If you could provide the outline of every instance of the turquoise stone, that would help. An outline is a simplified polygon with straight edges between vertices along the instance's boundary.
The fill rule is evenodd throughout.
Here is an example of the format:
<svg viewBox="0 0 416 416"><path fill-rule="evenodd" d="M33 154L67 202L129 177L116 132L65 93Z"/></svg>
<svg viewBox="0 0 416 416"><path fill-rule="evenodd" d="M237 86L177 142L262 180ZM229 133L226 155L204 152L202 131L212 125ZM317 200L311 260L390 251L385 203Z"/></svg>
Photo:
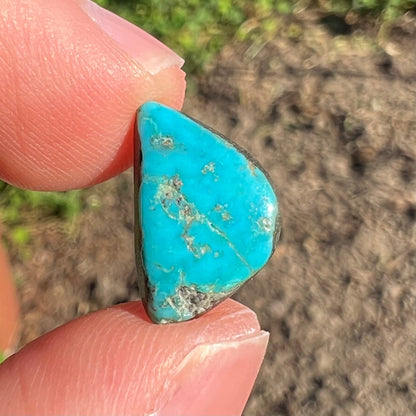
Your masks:
<svg viewBox="0 0 416 416"><path fill-rule="evenodd" d="M260 270L270 258L280 234L278 201L269 179L257 163L233 143L178 111L154 102L147 102L138 111L135 167L136 171L136 222L137 265L145 279L140 285L148 314L154 323L163 323L185 321L200 315L231 295L246 281Z"/></svg>

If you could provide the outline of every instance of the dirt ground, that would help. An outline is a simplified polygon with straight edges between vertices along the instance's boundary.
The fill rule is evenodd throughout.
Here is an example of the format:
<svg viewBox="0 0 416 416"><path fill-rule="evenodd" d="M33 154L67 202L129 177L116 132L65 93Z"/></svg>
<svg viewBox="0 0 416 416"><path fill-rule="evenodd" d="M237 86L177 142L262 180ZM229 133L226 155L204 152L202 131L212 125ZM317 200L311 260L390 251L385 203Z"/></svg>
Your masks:
<svg viewBox="0 0 416 416"><path fill-rule="evenodd" d="M245 415L416 415L416 288L415 284L416 156L416 53L416 20L414 16L405 17L385 36L384 31L368 23L349 20L336 36L319 16L308 13L282 22L278 33L269 39L245 44L234 43L225 48L208 73L199 80L185 104L185 111L231 138L254 155L270 174L279 192L283 227L282 239L274 256L262 272L237 293L235 298L257 311L262 328L271 334L266 358L245 411ZM20 284L23 323L21 345L75 317L112 304L138 298L133 252L132 171L86 191L85 210L70 230L54 219L33 225L32 253L25 262L12 250L13 271Z"/></svg>

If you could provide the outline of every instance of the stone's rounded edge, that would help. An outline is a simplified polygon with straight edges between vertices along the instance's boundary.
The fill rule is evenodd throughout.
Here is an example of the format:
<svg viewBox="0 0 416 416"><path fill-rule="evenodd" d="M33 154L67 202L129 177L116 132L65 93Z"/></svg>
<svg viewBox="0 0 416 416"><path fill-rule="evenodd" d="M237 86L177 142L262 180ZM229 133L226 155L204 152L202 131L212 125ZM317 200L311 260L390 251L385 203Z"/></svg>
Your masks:
<svg viewBox="0 0 416 416"><path fill-rule="evenodd" d="M143 171L142 173L143 149L141 135L143 132L143 124L145 120L154 118L154 111L165 106L153 101L147 101L138 108L136 115L135 125L134 156L135 160L134 167L134 176L135 180L134 193L134 211L135 227L134 231L135 237L135 252L136 266L138 281L139 293L145 310L152 323L159 324L163 323L158 318L152 305L152 291L149 285L149 281L143 257L143 236L141 220L141 207L140 194L142 183Z"/></svg>
<svg viewBox="0 0 416 416"><path fill-rule="evenodd" d="M147 287L146 276L143 259L142 258L142 233L139 200L140 188L142 180L142 174L141 169L143 156L142 152L139 128L140 119L139 118L141 106L137 111L137 117L135 121L134 134L134 163L133 167L134 183L134 233L135 255L135 260L139 291L140 297L144 305L147 303Z"/></svg>

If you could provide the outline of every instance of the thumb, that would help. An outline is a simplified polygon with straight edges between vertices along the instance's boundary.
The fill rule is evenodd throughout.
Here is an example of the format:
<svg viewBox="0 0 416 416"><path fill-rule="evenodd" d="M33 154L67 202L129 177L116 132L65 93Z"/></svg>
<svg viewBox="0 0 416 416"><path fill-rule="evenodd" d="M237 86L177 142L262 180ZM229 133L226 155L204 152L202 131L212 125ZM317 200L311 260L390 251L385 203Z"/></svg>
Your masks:
<svg viewBox="0 0 416 416"><path fill-rule="evenodd" d="M228 300L199 318L188 322L156 326L149 321L140 302L131 302L100 311L71 322L32 342L0 366L0 414L59 414L176 415L241 415L264 355L269 333L260 331L256 316L251 310L232 300Z"/></svg>
<svg viewBox="0 0 416 416"><path fill-rule="evenodd" d="M132 164L133 134L132 126L136 109L145 101L154 100L178 108L182 105L185 87L184 74L180 69L184 61L162 44L140 29L88 0L59 0L47 2L43 0L4 0L1 7L0 30L0 139L0 178L17 186L41 190L62 190L87 186L104 180L119 173Z"/></svg>

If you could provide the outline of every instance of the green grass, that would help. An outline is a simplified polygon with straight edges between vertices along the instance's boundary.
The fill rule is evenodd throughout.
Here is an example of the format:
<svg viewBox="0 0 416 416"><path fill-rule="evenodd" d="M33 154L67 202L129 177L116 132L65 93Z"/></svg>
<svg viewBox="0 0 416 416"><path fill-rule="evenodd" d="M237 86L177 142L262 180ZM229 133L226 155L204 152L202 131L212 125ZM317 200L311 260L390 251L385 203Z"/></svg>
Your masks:
<svg viewBox="0 0 416 416"><path fill-rule="evenodd" d="M80 197L82 195L80 190L64 192L41 192L22 190L0 181L0 220L5 223L11 225L18 225L21 219L21 213L30 211L32 216L40 215L44 217L52 216L61 218L65 220L71 220L81 211L82 205Z"/></svg>
<svg viewBox="0 0 416 416"><path fill-rule="evenodd" d="M18 250L20 254L24 257L23 253L28 253L25 249L30 244L31 240L30 225L48 218L52 218L59 219L70 225L77 215L82 209L82 191L78 190L65 192L40 192L24 190L17 188L0 181L0 224L5 224L8 229L7 235L9 240Z"/></svg>

